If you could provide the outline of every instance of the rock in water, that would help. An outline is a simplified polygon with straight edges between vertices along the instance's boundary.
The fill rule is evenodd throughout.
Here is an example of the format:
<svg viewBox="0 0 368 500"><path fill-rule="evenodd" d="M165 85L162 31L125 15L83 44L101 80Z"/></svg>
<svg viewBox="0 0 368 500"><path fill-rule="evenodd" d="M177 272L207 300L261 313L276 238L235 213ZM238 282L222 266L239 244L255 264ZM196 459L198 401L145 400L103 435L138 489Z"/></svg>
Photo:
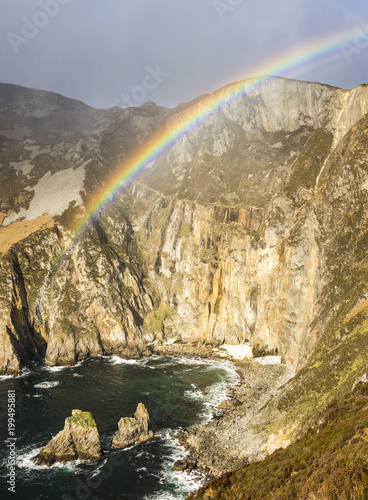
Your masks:
<svg viewBox="0 0 368 500"><path fill-rule="evenodd" d="M92 461L98 461L102 455L102 450L99 435L96 424L90 412L84 412L80 410L72 410L72 416L65 420L64 429L51 439L47 445L31 460L38 465L45 465L50 466L56 462L66 462L78 459Z"/></svg>
<svg viewBox="0 0 368 500"><path fill-rule="evenodd" d="M149 429L149 414L143 403L139 403L133 418L127 417L121 418L118 424L119 429L112 441L113 446L119 448L130 446L137 442L142 443L152 440L154 436L154 432Z"/></svg>

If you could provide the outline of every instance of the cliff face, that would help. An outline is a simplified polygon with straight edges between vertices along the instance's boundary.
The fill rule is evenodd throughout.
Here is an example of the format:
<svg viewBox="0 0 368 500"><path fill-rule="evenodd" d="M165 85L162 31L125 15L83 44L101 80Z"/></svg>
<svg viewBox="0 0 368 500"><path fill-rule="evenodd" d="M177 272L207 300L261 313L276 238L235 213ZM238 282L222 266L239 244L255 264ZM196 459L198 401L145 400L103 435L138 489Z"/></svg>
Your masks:
<svg viewBox="0 0 368 500"><path fill-rule="evenodd" d="M142 187L136 187L133 191L139 205L134 211L143 215L133 223L150 281L155 283L161 302L159 310L146 316L144 328L148 331L160 327L154 319L161 316L164 335L188 341L204 341L218 345L223 343L236 344L250 341L253 348L271 353L278 351L287 363L296 363L313 349L313 345L305 341L317 312L316 303L323 286L325 274L323 253L319 249L319 223L313 209L307 206L297 211L291 201L278 197L265 209L250 207L246 208L217 205L206 207L194 202L172 200Z"/></svg>
<svg viewBox="0 0 368 500"><path fill-rule="evenodd" d="M50 364L71 364L92 355L117 352L125 356L138 356L147 350L147 342L164 337L217 344L249 341L255 352L280 352L283 361L293 367L295 375L260 413L259 422L269 421L257 444L270 450L289 441L334 394L348 391L367 369L366 357L367 265L366 258L368 190L367 144L368 85L347 91L324 85L275 78L230 85L216 93L226 103L220 113L212 114L197 132L189 133L154 164L148 165L142 178L95 221L85 235L66 252L71 236L68 227L83 211L84 205L129 153L139 147L158 126L167 127L206 108L208 96L169 111L149 103L137 109L95 110L64 98L1 87L0 91L8 93L7 107L2 109L0 166L0 254L0 373L16 373L30 360L44 359ZM223 441L224 450L235 437L228 435ZM246 435L240 440L247 458Z"/></svg>
<svg viewBox="0 0 368 500"><path fill-rule="evenodd" d="M129 356L140 356L145 350L142 334L143 317L152 307L152 301L143 284L144 276L139 263L131 225L118 206L112 208L104 221L96 222L86 237L69 251L71 236L69 228L74 220L83 213L85 203L121 160L144 139L151 128L158 125L165 109L147 105L135 111L114 108L110 110L94 110L83 104L51 93L30 90L8 85L0 85L1 101L0 139L2 146L0 153L0 340L0 373L15 374L28 362L45 359L48 364L72 364L89 356L114 352Z"/></svg>
<svg viewBox="0 0 368 500"><path fill-rule="evenodd" d="M120 353L127 357L140 357L146 350L142 334L143 317L152 307L152 301L143 284L144 276L135 257L136 251L135 245L131 243L131 226L120 218L117 226L111 216L107 233L101 224L97 224L90 234L61 259L62 247L68 244L66 237L61 236L57 226L49 230L34 234L18 244L2 259L0 264L2 295L0 304L1 316L0 324L3 332L2 369L4 373L17 373L20 367L29 360L45 359L49 365L73 364L87 357L102 354Z"/></svg>

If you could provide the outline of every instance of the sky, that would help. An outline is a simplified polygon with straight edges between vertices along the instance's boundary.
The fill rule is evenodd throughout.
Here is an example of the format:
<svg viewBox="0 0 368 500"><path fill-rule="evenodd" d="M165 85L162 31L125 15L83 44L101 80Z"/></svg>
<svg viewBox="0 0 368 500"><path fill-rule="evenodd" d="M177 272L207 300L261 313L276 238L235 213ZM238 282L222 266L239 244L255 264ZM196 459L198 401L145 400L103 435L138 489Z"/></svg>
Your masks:
<svg viewBox="0 0 368 500"><path fill-rule="evenodd" d="M258 75L259 68L268 73L349 88L368 81L368 5L366 0L0 0L0 81L35 88L52 91L77 99L97 108L106 108L116 105L123 107L131 105L138 106L149 100L170 107L213 91L235 81ZM340 33L350 34L349 44L337 44L333 56L305 66L291 67L285 76L281 70L275 73L274 61L280 60L290 51Z"/></svg>

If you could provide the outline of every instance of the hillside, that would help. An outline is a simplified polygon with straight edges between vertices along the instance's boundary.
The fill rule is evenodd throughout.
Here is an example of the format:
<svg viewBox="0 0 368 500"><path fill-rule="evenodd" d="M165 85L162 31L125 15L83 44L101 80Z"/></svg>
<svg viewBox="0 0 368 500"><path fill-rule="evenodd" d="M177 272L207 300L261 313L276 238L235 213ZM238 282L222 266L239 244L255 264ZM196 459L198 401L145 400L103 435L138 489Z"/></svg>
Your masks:
<svg viewBox="0 0 368 500"><path fill-rule="evenodd" d="M262 462L244 466L232 472L227 473L215 479L196 493L189 496L188 500L264 500L299 500L309 498L322 500L339 499L359 500L368 497L368 469L365 458L368 451L367 432L368 426L367 409L368 399L367 395L368 385L360 383L351 394L339 401L335 401L328 407L314 427L309 429L305 436L284 450L280 449L276 451Z"/></svg>

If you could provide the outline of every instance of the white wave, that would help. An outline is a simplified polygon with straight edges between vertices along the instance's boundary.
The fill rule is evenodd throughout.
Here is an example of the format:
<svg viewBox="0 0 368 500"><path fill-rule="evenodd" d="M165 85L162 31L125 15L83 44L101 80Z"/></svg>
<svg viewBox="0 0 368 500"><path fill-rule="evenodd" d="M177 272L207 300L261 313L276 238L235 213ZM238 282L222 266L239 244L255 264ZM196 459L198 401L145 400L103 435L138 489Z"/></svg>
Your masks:
<svg viewBox="0 0 368 500"><path fill-rule="evenodd" d="M56 463L50 467L37 465L31 460L34 457L39 453L42 448L43 447L33 448L28 447L23 450L23 452L18 452L17 457L17 467L21 468L33 470L48 470L54 468L61 468L66 466L67 464Z"/></svg>
<svg viewBox="0 0 368 500"><path fill-rule="evenodd" d="M54 373L60 372L69 368L73 368L77 365L69 366L52 366L44 365L43 367L43 371Z"/></svg>
<svg viewBox="0 0 368 500"><path fill-rule="evenodd" d="M26 377L32 373L31 369L27 367L22 369L20 374L16 376L12 375L1 375L0 377L0 381L2 380L17 379Z"/></svg>
<svg viewBox="0 0 368 500"><path fill-rule="evenodd" d="M91 479L92 478L99 475L101 470L103 469L105 465L109 458L109 455L106 455L95 470L91 475Z"/></svg>
<svg viewBox="0 0 368 500"><path fill-rule="evenodd" d="M216 407L224 400L229 399L228 394L228 384L225 382L219 383L209 389L207 396L206 394L206 399L203 404L204 408L202 413L203 413L202 421L205 423L209 422L213 417L213 412Z"/></svg>
<svg viewBox="0 0 368 500"><path fill-rule="evenodd" d="M69 471L73 471L77 469L80 464L94 466L96 463L87 461L77 460L64 463L57 462L49 467L45 465L36 465L32 460L33 456L34 457L41 451L42 447L33 448L33 447L28 446L21 450L17 451L17 457L16 462L18 467L26 471L32 471L36 470L43 471L48 471L54 469L63 469Z"/></svg>
<svg viewBox="0 0 368 500"><path fill-rule="evenodd" d="M187 456L190 453L182 447L176 439L172 439L173 429L162 429L157 434L164 442L164 446L167 452L163 461L163 466L159 478L159 483L165 485L171 484L175 485L175 493L159 492L148 496L146 495L143 500L176 500L181 499L199 488L204 483L204 477L198 473L185 471L185 472L173 470L173 466L176 461ZM177 428L176 432L180 430Z"/></svg>
<svg viewBox="0 0 368 500"><path fill-rule="evenodd" d="M202 365L207 366L213 369L223 368L230 372L236 373L236 369L232 362L228 360L194 357L190 357L175 355L177 356L172 356L172 362L167 366L174 366L178 364L191 366Z"/></svg>
<svg viewBox="0 0 368 500"><path fill-rule="evenodd" d="M95 358L87 358L85 359L80 361L72 365L55 366L43 365L41 370L53 373L57 373L66 370L72 370L76 368L81 366L88 361L89 361ZM101 356L97 356L95 357L99 357Z"/></svg>
<svg viewBox="0 0 368 500"><path fill-rule="evenodd" d="M196 399L194 400L203 399L205 396L205 394L194 385L196 384L191 384L191 390L187 390L184 392L184 396L190 399Z"/></svg>
<svg viewBox="0 0 368 500"><path fill-rule="evenodd" d="M159 359L159 356L143 357L139 359L126 359L122 358L117 355L113 355L109 357L109 362L114 365L123 364L141 366L145 366L153 370L157 367L155 366L151 366L148 364L156 359Z"/></svg>
<svg viewBox="0 0 368 500"><path fill-rule="evenodd" d="M223 401L229 398L229 388L234 386L240 382L240 377L235 368L232 364L226 364L225 368L226 370L226 374L225 379L215 384L210 386L207 390L205 395L203 404L204 408L203 415L203 422L206 423L210 421L213 417L213 410Z"/></svg>
<svg viewBox="0 0 368 500"><path fill-rule="evenodd" d="M55 381L51 382L41 382L37 384L34 385L35 388L44 389L46 389L54 387L58 385L59 385L60 382L58 381Z"/></svg>
<svg viewBox="0 0 368 500"><path fill-rule="evenodd" d="M122 364L135 365L138 363L138 360L128 359L123 359L116 355L113 355L109 358L109 362L114 365Z"/></svg>

